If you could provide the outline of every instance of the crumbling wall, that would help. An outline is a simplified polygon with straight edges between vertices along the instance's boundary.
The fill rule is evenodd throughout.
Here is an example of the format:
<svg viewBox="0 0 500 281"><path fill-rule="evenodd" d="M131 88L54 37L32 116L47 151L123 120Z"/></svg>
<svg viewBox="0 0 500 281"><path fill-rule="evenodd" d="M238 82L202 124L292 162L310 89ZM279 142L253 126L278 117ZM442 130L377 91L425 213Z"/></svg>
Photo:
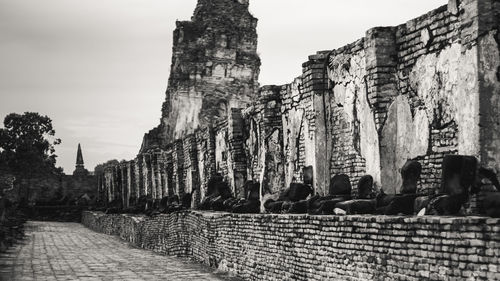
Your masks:
<svg viewBox="0 0 500 281"><path fill-rule="evenodd" d="M364 48L364 40L362 39L335 52L330 57L328 73L332 89L330 93L331 121L330 133L331 137L331 174L348 174L355 187L358 180L365 174L369 174L373 176L375 183L380 183L380 158L378 136L375 121L374 113L368 99L367 80L366 54Z"/></svg>
<svg viewBox="0 0 500 281"><path fill-rule="evenodd" d="M450 154L475 155L483 165L499 172L500 142L500 109L499 8L498 0L452 0L448 4L398 26L371 28L360 40L331 51L321 51L307 58L300 76L284 86L265 86L255 95L259 61L256 52L255 18L248 14L248 1L200 0L191 22L179 22L174 35L174 57L161 126L151 131L135 163L134 190L159 200L162 196L201 190L194 202L203 201L209 179L218 171L230 184L235 197L243 197L243 183L250 179L262 183L261 195L276 194L294 182L303 182L304 169L313 169L312 184L315 193L326 195L333 175L347 174L352 182L354 196L359 178L366 174L372 175L376 186L391 194L399 193L402 182L399 171L407 160L417 160L424 166L418 186L419 193L434 193L440 187L442 158ZM121 182L105 173L100 185L113 199L128 183L126 176Z"/></svg>

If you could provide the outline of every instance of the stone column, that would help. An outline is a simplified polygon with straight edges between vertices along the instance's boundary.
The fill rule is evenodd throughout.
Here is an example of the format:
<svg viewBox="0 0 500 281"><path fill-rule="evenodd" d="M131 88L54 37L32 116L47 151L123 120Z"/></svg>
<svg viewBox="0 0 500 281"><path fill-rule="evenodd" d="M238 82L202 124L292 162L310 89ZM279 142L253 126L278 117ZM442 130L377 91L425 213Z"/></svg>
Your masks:
<svg viewBox="0 0 500 281"><path fill-rule="evenodd" d="M135 168L134 160L127 162L126 166L127 172L127 181L128 185L127 186L128 192L128 196L127 200L129 203L129 205L135 205L136 200L135 185L135 175L134 166Z"/></svg>
<svg viewBox="0 0 500 281"><path fill-rule="evenodd" d="M397 57L396 28L392 27L378 27L367 30L364 44L366 67L366 85L369 104L373 105L371 109L367 114L373 115L375 121L375 125L378 132L389 132L387 136L382 133L376 136L380 139L377 145L380 148L372 153L376 158L367 159L368 173L372 175L377 186L384 186L384 192L389 193L395 193L398 191L392 187L396 187L400 185L398 182L400 178L399 170L402 166L401 162L396 160L396 148L398 144L397 138L398 132L389 129L388 127L383 130L384 126L392 126L397 130L397 126L393 126L390 119L387 125L386 120L390 106L398 95L397 74ZM403 146L408 144L401 143Z"/></svg>
<svg viewBox="0 0 500 281"><path fill-rule="evenodd" d="M172 196L176 194L175 191L175 184L176 186L174 175L174 167L173 150L172 146L168 146L165 152L165 163L166 185L166 196Z"/></svg>
<svg viewBox="0 0 500 281"><path fill-rule="evenodd" d="M200 202L200 188L198 160L198 155L196 138L194 134L191 134L184 138L183 142L184 152L184 167L186 171L185 186L186 193L192 193L192 203L194 207L198 206Z"/></svg>
<svg viewBox="0 0 500 281"><path fill-rule="evenodd" d="M156 200L160 199L159 194L157 188L158 187L157 180L157 169L158 171L157 162L157 156L156 152L152 152L150 156L150 167L151 165L150 171L151 185L152 199Z"/></svg>
<svg viewBox="0 0 500 281"><path fill-rule="evenodd" d="M228 149L227 163L230 183L234 193L235 198L244 198L244 185L247 179L246 155L245 155L243 134L244 126L244 122L241 109L237 108L231 108L228 118L228 141L227 145Z"/></svg>
<svg viewBox="0 0 500 281"><path fill-rule="evenodd" d="M134 165L135 163L135 173L136 189L136 193L137 199L145 195L144 189L143 174L143 170L142 172L143 166L143 155L139 154L136 159Z"/></svg>
<svg viewBox="0 0 500 281"><path fill-rule="evenodd" d="M173 143L173 170L173 174L175 189L175 193L181 198L185 193L185 180L184 157L184 153L183 144L182 140L178 140Z"/></svg>
<svg viewBox="0 0 500 281"><path fill-rule="evenodd" d="M128 163L127 162L123 162L119 164L120 173L121 177L120 182L122 194L121 195L123 205L124 209L129 207L129 190L128 185L129 187L128 178L127 167Z"/></svg>
<svg viewBox="0 0 500 281"><path fill-rule="evenodd" d="M150 199L152 198L151 185L151 179L150 175L151 169L150 154L148 153L143 153L142 171L144 188L144 193L147 198Z"/></svg>
<svg viewBox="0 0 500 281"><path fill-rule="evenodd" d="M206 193L207 188L207 184L211 177L215 174L216 170L215 153L215 137L214 133L212 129L208 127L198 129L195 134L197 145L198 156L197 157L198 161L200 188L200 203L204 200Z"/></svg>
<svg viewBox="0 0 500 281"><path fill-rule="evenodd" d="M309 56L309 60L303 64L302 85L303 97L309 96L312 102L312 109L313 117L308 117L308 127L314 130L314 139L313 172L313 181L312 185L316 193L326 194L329 187L330 177L330 148L328 145L330 142L330 137L328 131L328 119L329 103L327 100L327 66L328 52L318 52L317 54ZM311 132L304 132L307 134Z"/></svg>

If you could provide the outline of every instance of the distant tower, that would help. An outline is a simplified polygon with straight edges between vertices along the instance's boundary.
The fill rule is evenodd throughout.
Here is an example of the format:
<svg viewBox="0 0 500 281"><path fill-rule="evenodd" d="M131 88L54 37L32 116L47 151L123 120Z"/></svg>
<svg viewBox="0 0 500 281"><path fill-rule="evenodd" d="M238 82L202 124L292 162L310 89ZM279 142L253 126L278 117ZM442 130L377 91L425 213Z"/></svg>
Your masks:
<svg viewBox="0 0 500 281"><path fill-rule="evenodd" d="M77 157L76 160L76 167L74 172L73 173L74 176L83 176L88 175L89 171L85 169L84 164L82 152L80 143L79 145L78 143Z"/></svg>

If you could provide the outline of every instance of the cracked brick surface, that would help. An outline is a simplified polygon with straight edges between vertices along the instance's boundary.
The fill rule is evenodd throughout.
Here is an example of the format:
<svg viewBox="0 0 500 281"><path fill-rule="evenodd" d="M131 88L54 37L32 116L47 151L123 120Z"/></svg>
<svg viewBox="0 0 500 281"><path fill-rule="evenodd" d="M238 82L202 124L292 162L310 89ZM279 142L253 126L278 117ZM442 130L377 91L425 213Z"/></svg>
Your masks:
<svg viewBox="0 0 500 281"><path fill-rule="evenodd" d="M159 255L145 250L133 248L116 237L94 232L77 223L33 222L28 222L25 227L26 231L26 238L17 245L4 254L0 255L0 280L156 280L236 280L227 276L214 273L212 269L192 263L187 260Z"/></svg>

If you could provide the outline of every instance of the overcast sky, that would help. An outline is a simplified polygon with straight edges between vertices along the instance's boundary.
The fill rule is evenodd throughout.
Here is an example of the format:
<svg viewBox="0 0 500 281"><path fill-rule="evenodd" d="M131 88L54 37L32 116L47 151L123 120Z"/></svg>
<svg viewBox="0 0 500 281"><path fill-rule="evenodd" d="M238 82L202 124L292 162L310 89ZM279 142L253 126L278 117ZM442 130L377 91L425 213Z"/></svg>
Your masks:
<svg viewBox="0 0 500 281"><path fill-rule="evenodd" d="M99 163L112 159L133 159L138 152L144 132L158 125L171 62L172 34L176 20L189 20L196 4L195 0L0 0L0 120L12 112L36 111L51 117L58 137L62 139L62 144L57 147L58 165L63 167L66 173L72 173L75 164L77 144L81 142L86 166L90 171ZM337 48L362 37L367 29L376 26L397 25L447 3L443 0L250 0L252 13L258 18L259 50L262 61L260 84L285 84L301 73L301 65L309 55L317 51Z"/></svg>

